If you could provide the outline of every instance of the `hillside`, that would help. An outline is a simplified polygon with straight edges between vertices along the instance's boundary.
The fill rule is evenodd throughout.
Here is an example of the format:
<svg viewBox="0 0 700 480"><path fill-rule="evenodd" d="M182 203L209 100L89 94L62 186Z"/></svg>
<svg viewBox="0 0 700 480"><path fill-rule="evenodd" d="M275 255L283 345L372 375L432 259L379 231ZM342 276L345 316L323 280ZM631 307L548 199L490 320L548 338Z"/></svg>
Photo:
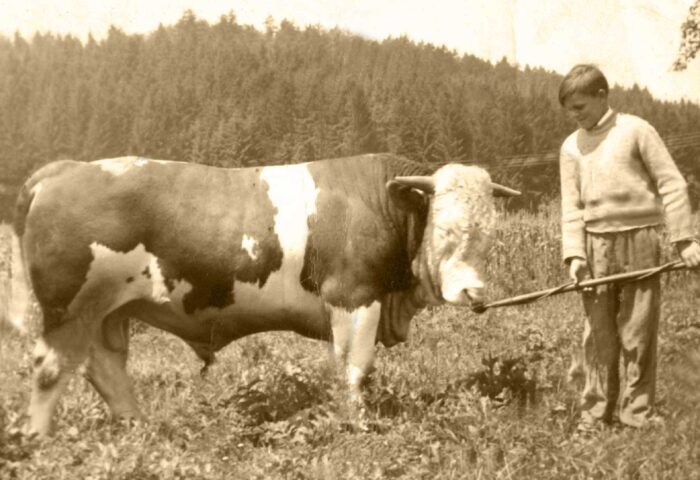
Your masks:
<svg viewBox="0 0 700 480"><path fill-rule="evenodd" d="M542 70L520 69L501 62L496 65L428 44L417 44L403 37L376 42L338 30L325 30L318 27L299 28L285 21L261 31L238 23L234 14L222 17L217 24L208 24L187 11L176 25L163 27L147 35L127 35L113 27L104 41L82 43L71 36L37 35L30 39L0 37L0 194L10 199L13 186L34 167L59 158L87 160L131 154L228 166L289 163L373 151L392 151L423 162L476 161L497 165L504 156L553 151L574 127L555 100L560 76ZM613 90L611 99L619 110L644 115L664 136L696 132L700 121L700 107L694 104L656 102L645 89ZM673 153L689 174L699 150L695 147ZM539 193L556 190L556 182L534 180ZM516 181L525 183L537 175L520 172ZM551 172L538 174L551 179Z"/></svg>

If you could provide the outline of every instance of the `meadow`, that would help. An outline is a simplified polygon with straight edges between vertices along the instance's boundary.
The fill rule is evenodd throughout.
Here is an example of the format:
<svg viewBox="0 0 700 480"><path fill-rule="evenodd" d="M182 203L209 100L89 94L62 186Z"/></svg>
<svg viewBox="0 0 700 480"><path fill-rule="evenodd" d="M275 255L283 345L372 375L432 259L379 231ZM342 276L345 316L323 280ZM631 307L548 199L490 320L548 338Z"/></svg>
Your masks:
<svg viewBox="0 0 700 480"><path fill-rule="evenodd" d="M374 374L366 389L368 429L355 429L344 403L344 391L328 361L327 345L288 333L272 333L249 337L225 347L206 377L200 377L201 363L181 340L141 324L133 325L129 368L147 422L128 425L111 420L101 399L80 375L72 381L57 412L55 434L43 442L21 435L30 388L32 335L23 336L0 326L0 479L380 479L389 478L482 479L579 479L600 478L643 479L700 479L700 321L697 316L700 274L686 271L665 275L659 348L658 403L665 424L640 430L617 427L583 436L576 432L579 387L566 382L566 373L582 332L583 320L579 294L569 293L524 306L496 309L477 315L466 309L448 307L426 310L414 319L408 343L388 349L379 347ZM503 213L490 265L489 297L497 299L558 285L566 280L560 259L557 203L551 203L536 213ZM0 229L0 278L7 278L9 228ZM665 256L674 257L667 246Z"/></svg>

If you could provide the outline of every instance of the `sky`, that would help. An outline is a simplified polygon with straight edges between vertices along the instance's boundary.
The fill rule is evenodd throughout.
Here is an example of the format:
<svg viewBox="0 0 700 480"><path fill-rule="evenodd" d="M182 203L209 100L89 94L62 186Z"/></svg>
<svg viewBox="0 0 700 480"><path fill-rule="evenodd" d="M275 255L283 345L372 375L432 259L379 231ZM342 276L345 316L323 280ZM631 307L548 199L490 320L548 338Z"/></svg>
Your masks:
<svg viewBox="0 0 700 480"><path fill-rule="evenodd" d="M614 85L629 86L635 83L650 90L655 97L666 100L685 99L700 103L700 58L684 72L672 72L671 68L680 40L680 27L694 0L206 0L0 0L0 34L11 36L18 32L29 38L36 31L73 35L85 41L89 32L98 40L104 37L112 24L129 33L148 33L161 24L174 24L188 8L198 17L215 23L222 14L234 12L239 22L261 28L266 18L271 15L277 22L286 18L301 27L311 24L332 28L336 26L372 39L381 40L387 37L405 35L414 40L443 45L460 53L467 53L495 62L505 57L513 64L536 66L563 73L577 63L588 62L598 65Z"/></svg>

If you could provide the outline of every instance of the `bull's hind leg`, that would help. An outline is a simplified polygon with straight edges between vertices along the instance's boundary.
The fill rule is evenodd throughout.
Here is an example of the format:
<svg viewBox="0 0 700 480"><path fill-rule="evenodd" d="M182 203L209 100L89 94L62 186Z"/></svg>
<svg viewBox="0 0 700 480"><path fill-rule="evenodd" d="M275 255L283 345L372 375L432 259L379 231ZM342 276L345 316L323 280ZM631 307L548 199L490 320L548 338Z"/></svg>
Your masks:
<svg viewBox="0 0 700 480"><path fill-rule="evenodd" d="M89 353L87 367L87 378L108 405L113 416L121 418L140 418L141 414L139 410L130 379L127 374L126 368L129 340L129 318L115 311L106 317L94 334Z"/></svg>
<svg viewBox="0 0 700 480"><path fill-rule="evenodd" d="M84 324L80 320L73 318L54 323L45 321L45 325L57 325L49 330L45 331L42 339L38 340L33 353L34 368L33 377L33 384L29 408L29 433L44 436L48 434L51 426L51 421L61 394L68 382L70 375L87 357L89 335Z"/></svg>

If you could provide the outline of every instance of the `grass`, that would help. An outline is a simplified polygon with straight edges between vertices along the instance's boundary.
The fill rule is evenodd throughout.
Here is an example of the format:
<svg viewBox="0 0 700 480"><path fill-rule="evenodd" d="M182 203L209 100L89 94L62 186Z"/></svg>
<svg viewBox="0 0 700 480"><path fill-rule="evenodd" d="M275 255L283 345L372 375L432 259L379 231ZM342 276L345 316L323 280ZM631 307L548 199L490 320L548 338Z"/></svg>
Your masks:
<svg viewBox="0 0 700 480"><path fill-rule="evenodd" d="M30 388L30 339L0 329L0 478L158 479L162 478L243 479L429 478L450 479L670 478L700 479L700 323L696 315L700 283L696 273L682 272L666 276L659 350L658 405L667 423L650 430L612 429L584 437L576 436L578 388L564 382L571 355L582 332L582 311L577 294L561 295L527 306L490 310L480 316L451 306L423 312L413 322L409 343L389 349L379 348L375 372L366 390L369 430L354 429L345 407L343 390L327 363L327 345L286 333L263 334L243 339L225 348L205 379L199 376L200 362L180 339L142 325L134 329L129 367L147 422L129 426L111 421L100 398L81 377L71 383L58 411L55 436L41 443L19 435ZM559 258L557 206L549 206L537 214L504 215L493 262L491 298L500 298L552 286L565 281ZM7 266L7 248L0 245L0 268Z"/></svg>

